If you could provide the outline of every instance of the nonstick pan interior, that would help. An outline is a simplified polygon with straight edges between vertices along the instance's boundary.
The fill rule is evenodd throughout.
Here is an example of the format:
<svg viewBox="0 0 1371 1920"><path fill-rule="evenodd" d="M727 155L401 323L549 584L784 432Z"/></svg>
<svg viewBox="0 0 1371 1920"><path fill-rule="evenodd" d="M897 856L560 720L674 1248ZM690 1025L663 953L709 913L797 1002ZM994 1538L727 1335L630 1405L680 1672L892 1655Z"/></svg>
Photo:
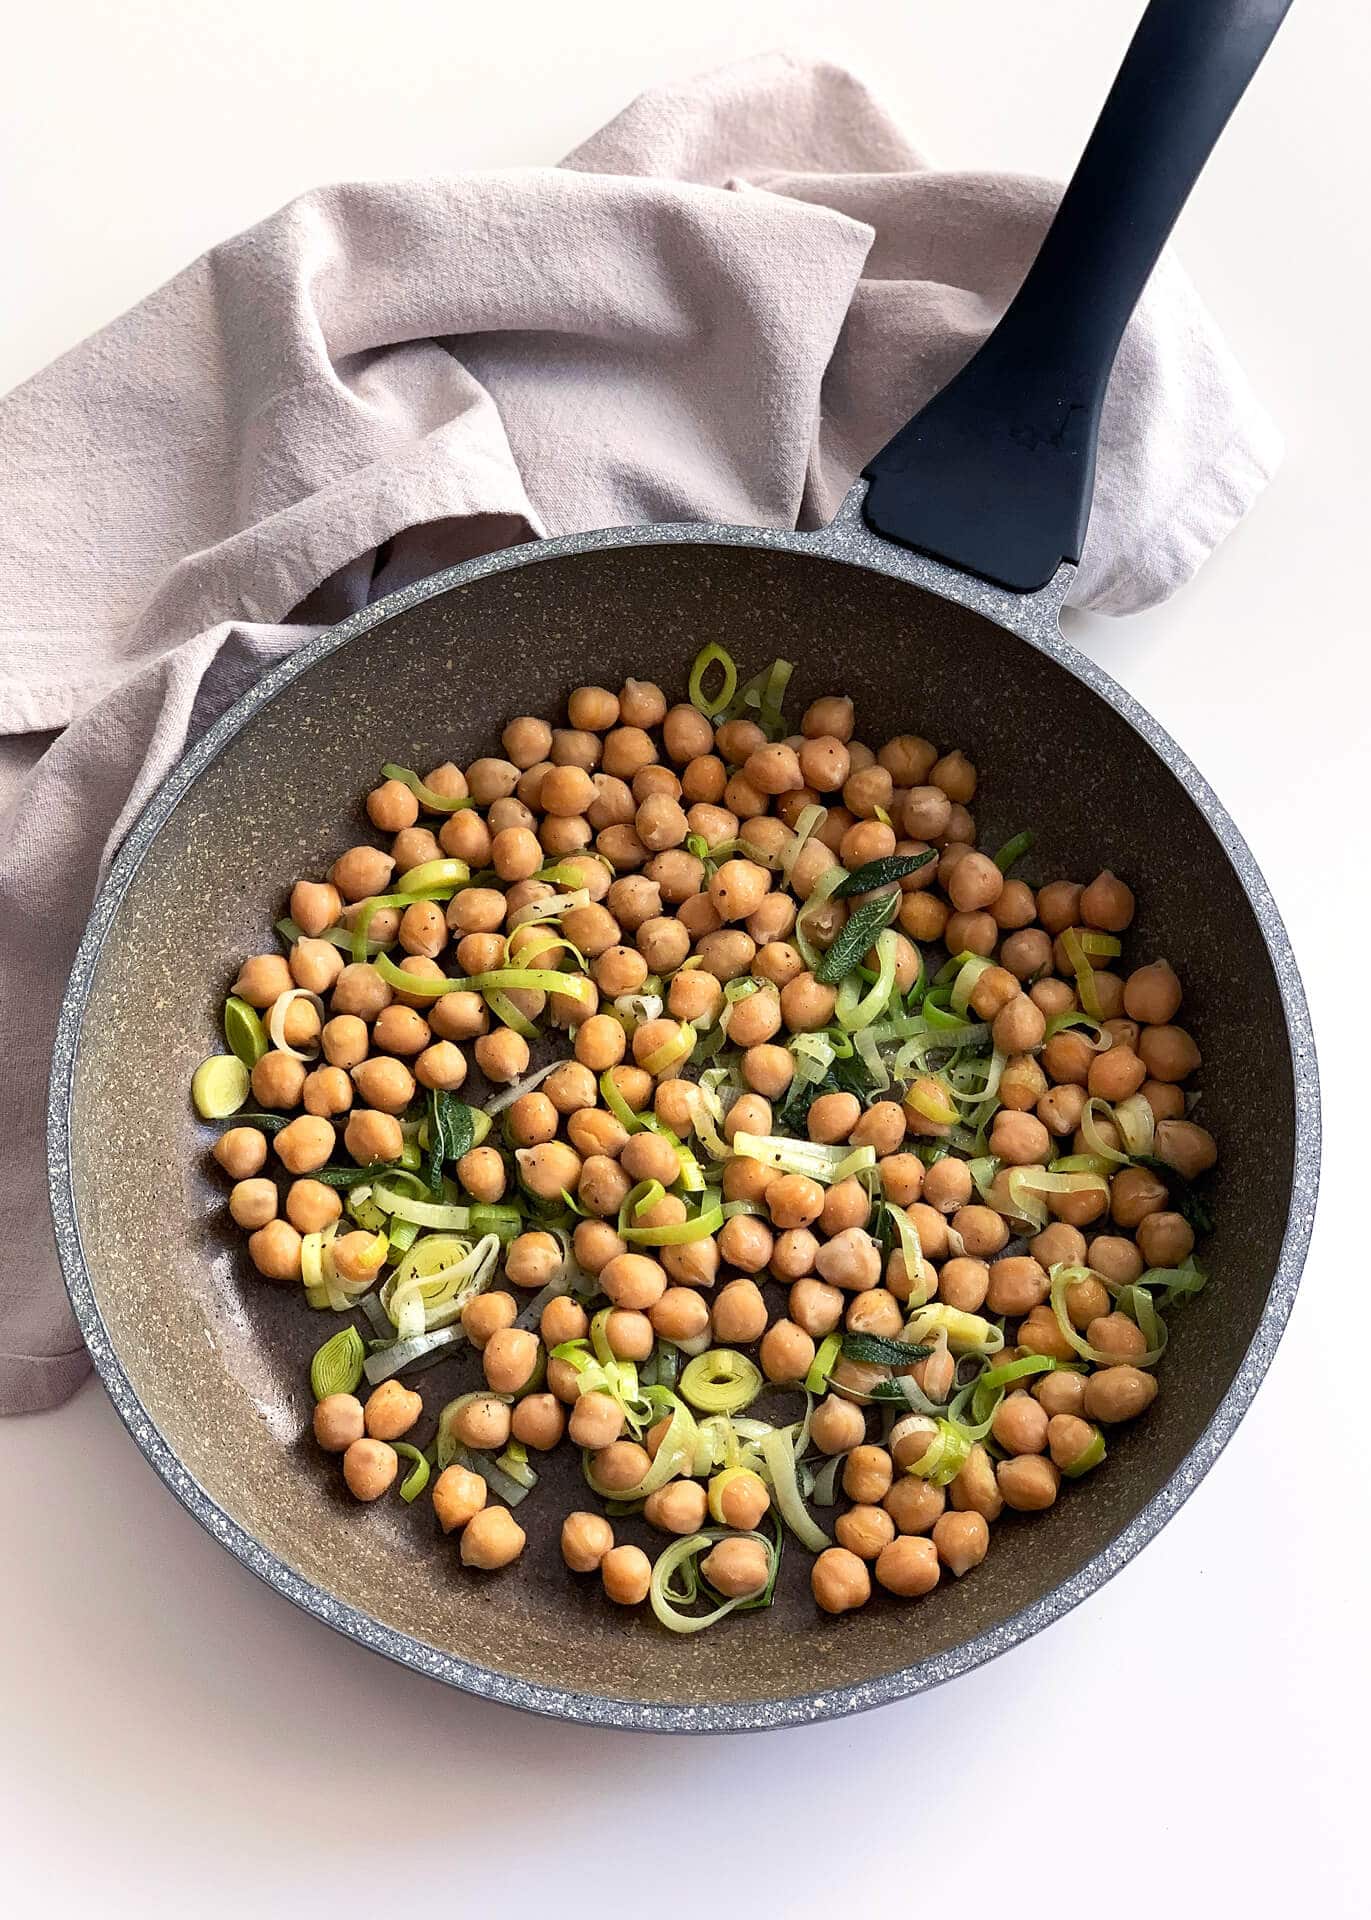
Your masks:
<svg viewBox="0 0 1371 1920"><path fill-rule="evenodd" d="M1295 1078L1281 994L1255 910L1202 810L1161 758L1110 705L1054 659L975 613L900 581L808 553L683 542L573 552L474 580L414 604L324 656L249 715L153 833L135 830L136 863L72 987L85 1010L71 1014L70 1208L59 1166L57 1223L78 1309L121 1411L182 1498L250 1564L293 1597L380 1648L465 1686L550 1711L643 1725L749 1725L820 1715L892 1696L956 1670L966 1643L989 1633L977 1656L1068 1605L1100 1575L1077 1578L1171 1481L1215 1414L1257 1332L1280 1261L1295 1168ZM496 1577L464 1573L424 1502L357 1508L308 1439L307 1357L336 1323L252 1276L186 1092L195 1064L220 1047L216 1015L241 955L274 949L271 925L294 878L321 873L341 848L369 835L359 798L389 758L419 766L491 752L513 713L558 714L572 686L652 677L679 698L693 653L715 638L751 669L780 653L796 661L790 710L829 690L856 698L859 736L874 742L905 729L966 750L982 772L975 810L983 845L1032 826L1039 842L1022 870L1033 882L1116 867L1139 894L1129 957L1169 956L1186 986L1185 1019L1203 1049L1203 1118L1222 1144L1219 1226L1204 1250L1212 1284L1175 1315L1157 1405L1138 1427L1111 1436L1108 1464L1043 1517L1003 1519L982 1568L914 1605L885 1599L835 1622L813 1608L805 1553L789 1550L776 1606L689 1639L667 1635L646 1610L625 1614L564 1572L556 1544L561 1515L581 1501L578 1461L564 1448L521 1511L531 1538L522 1563ZM430 1410L468 1382L469 1358L420 1377ZM67 1154L58 1101L53 1148Z"/></svg>

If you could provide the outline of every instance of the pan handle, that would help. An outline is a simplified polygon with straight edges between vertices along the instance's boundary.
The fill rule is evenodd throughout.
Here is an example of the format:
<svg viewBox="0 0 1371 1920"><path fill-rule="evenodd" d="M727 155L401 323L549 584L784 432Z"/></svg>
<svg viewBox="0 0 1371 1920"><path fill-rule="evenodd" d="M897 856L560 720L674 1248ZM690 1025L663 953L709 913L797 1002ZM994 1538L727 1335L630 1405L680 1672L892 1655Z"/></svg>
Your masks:
<svg viewBox="0 0 1371 1920"><path fill-rule="evenodd" d="M1108 379L1126 324L1191 188L1283 19L1292 0L1151 0L1037 257L1004 316L974 357L866 466L865 519L874 532L1018 593L1039 590L1065 562L1079 561L1089 516L1100 418Z"/></svg>

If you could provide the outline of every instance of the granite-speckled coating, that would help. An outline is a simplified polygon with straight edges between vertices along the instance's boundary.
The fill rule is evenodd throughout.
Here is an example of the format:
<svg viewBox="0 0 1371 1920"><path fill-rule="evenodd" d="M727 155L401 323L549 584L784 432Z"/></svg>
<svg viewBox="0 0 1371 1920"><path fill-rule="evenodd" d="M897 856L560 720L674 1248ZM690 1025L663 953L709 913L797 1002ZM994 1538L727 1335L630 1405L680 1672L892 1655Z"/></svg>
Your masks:
<svg viewBox="0 0 1371 1920"><path fill-rule="evenodd" d="M101 1377L140 1448L188 1509L246 1565L296 1604L371 1648L478 1695L579 1721L651 1730L730 1730L804 1723L881 1704L949 1679L1044 1627L1107 1579L1161 1527L1211 1465L1253 1396L1289 1314L1312 1223L1318 1172L1318 1087L1307 1008L1283 926L1246 845L1193 765L1127 694L1062 640L1056 621L1068 574L1025 600L874 540L861 523L857 489L833 526L817 534L674 525L593 533L487 556L401 592L322 636L268 676L185 757L129 836L103 888L77 960L54 1055L49 1140L55 1230L75 1311ZM1040 833L1029 879L1115 864L1140 890L1137 953L1168 952L1187 983L1187 1015L1204 1048L1204 1114L1220 1137L1241 1217L1225 1211L1207 1251L1213 1284L1176 1317L1157 1407L1135 1430L1112 1436L1108 1463L1041 1519L1002 1522L984 1568L912 1607L886 1600L836 1622L817 1615L807 1595L808 1556L790 1552L775 1609L684 1641L609 1608L559 1567L553 1517L574 1502L573 1470L550 1472L530 1507L530 1552L519 1568L490 1580L461 1575L452 1546L395 1501L359 1514L310 1444L304 1362L323 1333L298 1300L249 1278L184 1092L195 1062L216 1047L218 997L242 953L273 947L268 926L289 883L365 832L357 795L385 757L421 764L488 751L512 712L552 710L572 685L639 674L674 689L706 636L757 664L779 651L797 660L795 699L844 686L869 737L909 728L966 748L983 772L975 811L988 843L1028 823ZM457 1387L438 1369L421 1380L434 1408Z"/></svg>

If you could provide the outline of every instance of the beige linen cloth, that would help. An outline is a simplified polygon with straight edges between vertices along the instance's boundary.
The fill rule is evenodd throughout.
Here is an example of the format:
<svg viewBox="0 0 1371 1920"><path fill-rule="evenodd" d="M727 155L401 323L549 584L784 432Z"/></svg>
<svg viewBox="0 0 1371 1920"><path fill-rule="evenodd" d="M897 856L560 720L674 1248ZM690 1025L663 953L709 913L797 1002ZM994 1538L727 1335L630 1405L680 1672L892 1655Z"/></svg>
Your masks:
<svg viewBox="0 0 1371 1920"><path fill-rule="evenodd" d="M319 189L217 249L0 403L0 744L19 770L38 750L14 737L63 729L17 781L0 825L0 1041L9 1152L0 1297L0 1410L41 1409L73 1392L88 1366L63 1295L48 1216L43 1145L46 1066L67 971L104 865L130 822L186 745L263 671L313 631L409 579L495 546L595 525L686 518L811 527L831 515L861 464L969 356L1017 287L1048 222L1058 189L1038 179L932 170L850 74L775 55L642 97L559 167ZM1280 457L1277 437L1181 269L1164 260L1125 341L1109 394L1089 545L1071 597L1113 613L1156 603L1184 581L1247 508Z"/></svg>

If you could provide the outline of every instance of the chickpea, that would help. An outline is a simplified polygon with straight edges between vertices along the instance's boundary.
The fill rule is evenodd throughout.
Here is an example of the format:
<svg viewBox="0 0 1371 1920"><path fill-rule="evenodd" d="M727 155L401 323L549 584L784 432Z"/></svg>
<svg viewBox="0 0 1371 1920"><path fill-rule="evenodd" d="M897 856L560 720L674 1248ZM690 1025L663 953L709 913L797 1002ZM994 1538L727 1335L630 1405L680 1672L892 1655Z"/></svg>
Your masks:
<svg viewBox="0 0 1371 1920"><path fill-rule="evenodd" d="M1032 981L1052 964L1053 954L1052 943L1049 936L1039 928L1028 927L1013 933L1002 943L1000 958L1002 967L1010 972L1021 982Z"/></svg>
<svg viewBox="0 0 1371 1920"><path fill-rule="evenodd" d="M946 1494L942 1488L908 1473L903 1473L896 1476L882 1503L884 1510L891 1516L899 1535L927 1534L946 1507ZM916 1451L927 1452L927 1446L922 1446Z"/></svg>
<svg viewBox="0 0 1371 1920"><path fill-rule="evenodd" d="M785 941L769 940L756 955L752 969L755 975L770 981L782 989L804 971L804 963L796 949ZM753 916L753 920L748 923L750 928L757 916Z"/></svg>
<svg viewBox="0 0 1371 1920"><path fill-rule="evenodd" d="M1037 896L1038 919L1049 934L1056 936L1072 925L1078 924L1081 917L1081 900L1084 889L1078 884L1065 881L1054 881L1039 890Z"/></svg>
<svg viewBox="0 0 1371 1920"><path fill-rule="evenodd" d="M911 838L931 842L944 833L951 816L951 803L947 795L937 786L929 784L916 784L905 791L901 822L905 834Z"/></svg>
<svg viewBox="0 0 1371 1920"><path fill-rule="evenodd" d="M1034 1258L999 1258L990 1265L986 1304L990 1314L1021 1317L1048 1297L1049 1276Z"/></svg>
<svg viewBox="0 0 1371 1920"><path fill-rule="evenodd" d="M501 1506L485 1506L472 1516L462 1531L459 1551L462 1565L485 1571L496 1570L512 1563L520 1557L526 1543L526 1535L508 1508Z"/></svg>
<svg viewBox="0 0 1371 1920"><path fill-rule="evenodd" d="M302 880L296 883L291 892L289 905L290 915L306 937L316 937L338 922L342 909L342 899L337 889L331 884L306 881Z"/></svg>
<svg viewBox="0 0 1371 1920"><path fill-rule="evenodd" d="M851 1227L838 1232L819 1249L815 1264L820 1276L834 1286L853 1292L864 1291L879 1285L882 1275L882 1261L880 1249L862 1228Z"/></svg>
<svg viewBox="0 0 1371 1920"><path fill-rule="evenodd" d="M773 986L765 986L755 993L734 1003L729 1023L728 1036L730 1043L745 1049L756 1048L770 1041L782 1025L779 994Z"/></svg>
<svg viewBox="0 0 1371 1920"><path fill-rule="evenodd" d="M522 1036L509 1028L499 1027L490 1033L479 1036L474 1044L477 1065L488 1080L497 1083L510 1083L528 1071L530 1056L528 1045Z"/></svg>
<svg viewBox="0 0 1371 1920"><path fill-rule="evenodd" d="M946 923L943 935L946 944L951 952L958 953L963 951L987 957L993 953L998 939L998 929L992 915L985 911L953 912Z"/></svg>
<svg viewBox="0 0 1371 1920"><path fill-rule="evenodd" d="M538 1365L541 1349L538 1337L529 1330L510 1325L499 1328L489 1335L482 1353L484 1377L493 1392L517 1394L529 1383Z"/></svg>
<svg viewBox="0 0 1371 1920"><path fill-rule="evenodd" d="M979 1312L985 1302L990 1282L990 1268L984 1260L970 1257L959 1257L948 1261L939 1275L938 1296L948 1305L965 1312Z"/></svg>
<svg viewBox="0 0 1371 1920"><path fill-rule="evenodd" d="M1139 968L1130 974L1124 986L1123 1001L1124 1009L1130 1018L1149 1026L1167 1026L1173 1021L1182 1001L1182 991L1180 981L1167 961L1160 960Z"/></svg>
<svg viewBox="0 0 1371 1920"><path fill-rule="evenodd" d="M1052 1416L1048 1430L1048 1443L1052 1461L1063 1473L1067 1473L1082 1458L1098 1437L1098 1429L1073 1414Z"/></svg>
<svg viewBox="0 0 1371 1920"><path fill-rule="evenodd" d="M1135 1364L1147 1353L1147 1341L1136 1323L1125 1314L1115 1311L1091 1321L1086 1330L1086 1338L1090 1345L1113 1358L1100 1364Z"/></svg>
<svg viewBox="0 0 1371 1920"><path fill-rule="evenodd" d="M970 1203L973 1190L973 1183L966 1163L947 1154L935 1162L926 1172L922 1190L924 1204L944 1214L952 1214Z"/></svg>
<svg viewBox="0 0 1371 1920"><path fill-rule="evenodd" d="M682 796L691 803L716 805L722 797L727 781L727 771L721 758L710 752L695 757L685 765L681 778Z"/></svg>
<svg viewBox="0 0 1371 1920"><path fill-rule="evenodd" d="M287 1110L301 1103L307 1068L291 1055L273 1050L266 1053L256 1062L251 1072L252 1095L260 1106L278 1110Z"/></svg>
<svg viewBox="0 0 1371 1920"><path fill-rule="evenodd" d="M875 1563L876 1580L887 1590L900 1597L919 1597L931 1591L938 1583L941 1573L941 1565L937 1549L932 1540L902 1534L882 1547Z"/></svg>
<svg viewBox="0 0 1371 1920"><path fill-rule="evenodd" d="M1137 1092L1147 1077L1147 1071L1141 1059L1129 1047L1117 1044L1094 1057L1088 1070L1087 1085L1090 1094L1115 1104Z"/></svg>
<svg viewBox="0 0 1371 1920"><path fill-rule="evenodd" d="M985 855L972 851L959 858L946 882L946 890L954 906L961 912L974 912L994 907L1003 892L1004 877L994 861Z"/></svg>
<svg viewBox="0 0 1371 1920"><path fill-rule="evenodd" d="M403 1134L399 1121L392 1114L368 1108L357 1108L351 1113L344 1134L344 1146L351 1157L358 1165L369 1165L398 1160L403 1149ZM277 1138L277 1152L285 1133L291 1132L289 1127ZM328 1155L314 1162L315 1166L323 1165Z"/></svg>
<svg viewBox="0 0 1371 1920"><path fill-rule="evenodd" d="M395 867L394 859L376 848L366 845L357 845L345 852L332 866L329 878L345 902L356 902L386 891Z"/></svg>
<svg viewBox="0 0 1371 1920"><path fill-rule="evenodd" d="M1086 1099L1084 1082L1073 1082L1051 1087L1037 1102L1036 1113L1050 1133L1059 1138L1071 1134L1079 1126ZM1057 1035L1049 1045L1049 1049L1064 1035Z"/></svg>
<svg viewBox="0 0 1371 1920"><path fill-rule="evenodd" d="M1106 1424L1114 1424L1135 1418L1150 1406L1158 1391L1155 1376L1127 1364L1120 1364L1089 1375L1085 1383L1083 1410L1088 1418Z"/></svg>
<svg viewBox="0 0 1371 1920"><path fill-rule="evenodd" d="M1144 1077L1167 1083L1177 1083L1189 1077L1201 1064L1200 1051L1192 1037L1181 1028L1169 1025L1147 1027L1140 1036L1139 1052L1146 1071Z"/></svg>
<svg viewBox="0 0 1371 1920"><path fill-rule="evenodd" d="M995 1047L1008 1054L1029 1053L1043 1044L1046 1026L1045 1016L1033 1000L1021 993L1001 1009L992 1023L992 1035ZM1058 1039L1070 1036L1064 1035L1054 1036Z"/></svg>
<svg viewBox="0 0 1371 1920"><path fill-rule="evenodd" d="M1053 1462L1040 1454L1023 1454L1001 1461L996 1468L996 1479L1003 1502L1015 1511L1034 1512L1045 1510L1055 1502L1060 1484L1060 1472Z"/></svg>
<svg viewBox="0 0 1371 1920"><path fill-rule="evenodd" d="M617 777L630 780L640 769L657 761L657 749L650 736L644 729L623 725L612 729L604 738L602 760L604 771ZM557 758L556 746L552 757Z"/></svg>
<svg viewBox="0 0 1371 1920"><path fill-rule="evenodd" d="M1135 909L1135 900L1132 891L1110 871L1105 869L1082 891L1080 902L1080 915L1087 925L1112 933L1121 933L1131 924Z"/></svg>
<svg viewBox="0 0 1371 1920"><path fill-rule="evenodd" d="M645 878L657 886L662 900L670 904L678 905L699 895L704 884L705 872L703 861L690 852L674 847L657 853L645 864Z"/></svg>
<svg viewBox="0 0 1371 1920"><path fill-rule="evenodd" d="M463 1405L452 1418L452 1432L462 1444L476 1451L492 1451L502 1449L510 1439L511 1423L510 1408L504 1401L491 1395L483 1394Z"/></svg>
<svg viewBox="0 0 1371 1920"><path fill-rule="evenodd" d="M236 1224L246 1230L260 1229L276 1217L278 1200L277 1190L274 1182L267 1178L250 1178L238 1182L232 1189L229 1200L229 1211Z"/></svg>
<svg viewBox="0 0 1371 1920"><path fill-rule="evenodd" d="M646 980L649 970L648 962L637 948L621 944L609 944L594 959L592 975L600 992L610 998L639 991Z"/></svg>
<svg viewBox="0 0 1371 1920"><path fill-rule="evenodd" d="M651 1325L659 1337L674 1342L694 1340L707 1332L710 1325L710 1308L703 1295L691 1288L677 1285L669 1287L663 1296L650 1310Z"/></svg>
<svg viewBox="0 0 1371 1920"><path fill-rule="evenodd" d="M1193 1250L1195 1242L1194 1232L1181 1214L1170 1212L1160 1212L1147 1215L1136 1228L1137 1242L1148 1267L1165 1268L1179 1266Z"/></svg>
<svg viewBox="0 0 1371 1920"><path fill-rule="evenodd" d="M782 1175L768 1186L766 1202L773 1225L782 1231L808 1227L821 1217L824 1204L824 1189L816 1182L803 1175Z"/></svg>
<svg viewBox="0 0 1371 1920"><path fill-rule="evenodd" d="M898 1339L901 1335L904 1319L899 1298L890 1290L879 1288L854 1296L848 1301L844 1316L844 1323L848 1332L856 1334L867 1334L889 1339Z"/></svg>
<svg viewBox="0 0 1371 1920"><path fill-rule="evenodd" d="M323 1231L341 1215L341 1198L334 1188L304 1177L292 1182L286 1196L286 1213L291 1225L301 1234Z"/></svg>
<svg viewBox="0 0 1371 1920"><path fill-rule="evenodd" d="M666 1290L666 1275L657 1261L640 1253L624 1253L613 1256L601 1270L599 1276L601 1290L614 1305L645 1313L654 1306Z"/></svg>
<svg viewBox="0 0 1371 1920"><path fill-rule="evenodd" d="M1001 931L1028 930L1036 917L1036 901L1032 890L1022 881L1006 879L998 898L990 909ZM1008 965L1002 945L1001 958L1003 964Z"/></svg>
<svg viewBox="0 0 1371 1920"><path fill-rule="evenodd" d="M977 1511L987 1522L995 1521L1006 1502L998 1485L993 1462L983 1446L974 1444L962 1468L950 1484L948 1494L952 1508L959 1512Z"/></svg>
<svg viewBox="0 0 1371 1920"><path fill-rule="evenodd" d="M942 939L949 919L949 911L945 903L934 894L920 891L906 894L901 903L898 918L901 929L913 941L934 942Z"/></svg>
<svg viewBox="0 0 1371 1920"><path fill-rule="evenodd" d="M845 834L839 848L840 863L854 871L870 862L893 854L896 844L896 835L892 828L877 820L858 820Z"/></svg>
<svg viewBox="0 0 1371 1920"><path fill-rule="evenodd" d="M625 683L619 697L619 716L622 721L645 729L662 724L667 712L667 704L660 688L654 683L630 678Z"/></svg>
<svg viewBox="0 0 1371 1920"><path fill-rule="evenodd" d="M644 1517L649 1525L667 1533L685 1535L697 1532L706 1520L707 1498L705 1489L695 1481L678 1479L669 1482L648 1497L644 1504Z"/></svg>
<svg viewBox="0 0 1371 1920"><path fill-rule="evenodd" d="M720 1256L728 1265L736 1267L744 1273L757 1274L767 1267L773 1250L774 1240L771 1230L761 1218L748 1215L736 1215L726 1221L717 1238Z"/></svg>
<svg viewBox="0 0 1371 1920"><path fill-rule="evenodd" d="M276 1155L291 1174L310 1174L327 1163L334 1150L336 1137L332 1124L322 1116L302 1115L291 1122L276 1135L274 1143Z"/></svg>
<svg viewBox="0 0 1371 1920"><path fill-rule="evenodd" d="M916 1154L897 1152L881 1158L879 1165L882 1191L886 1199L907 1207L918 1202L922 1191L925 1169Z"/></svg>
<svg viewBox="0 0 1371 1920"><path fill-rule="evenodd" d="M1214 1166L1218 1156L1216 1143L1206 1129L1188 1121L1167 1119L1156 1126L1154 1150L1158 1159L1188 1180L1194 1179Z"/></svg>
<svg viewBox="0 0 1371 1920"><path fill-rule="evenodd" d="M794 1077L795 1065L793 1057L785 1047L778 1044L763 1043L750 1045L742 1057L741 1066L742 1075L748 1087L770 1100L779 1100L785 1093Z"/></svg>
<svg viewBox="0 0 1371 1920"><path fill-rule="evenodd" d="M613 1547L613 1532L609 1522L601 1514L585 1511L574 1511L567 1516L562 1525L560 1541L563 1560L571 1571L581 1573L597 1572L605 1557Z"/></svg>
<svg viewBox="0 0 1371 1920"><path fill-rule="evenodd" d="M1110 1184L1109 1209L1116 1223L1127 1230L1136 1229L1147 1215L1165 1210L1168 1196L1165 1184L1146 1167L1127 1167L1114 1174Z"/></svg>
<svg viewBox="0 0 1371 1920"><path fill-rule="evenodd" d="M509 1293L497 1290L483 1292L468 1300L462 1309L461 1324L472 1346L478 1351L483 1351L490 1340L502 1330L513 1326L518 1314L517 1302Z"/></svg>
<svg viewBox="0 0 1371 1920"><path fill-rule="evenodd" d="M243 963L231 989L232 993L260 1011L265 1011L277 998L294 984L287 960L276 954L253 956Z"/></svg>
<svg viewBox="0 0 1371 1920"><path fill-rule="evenodd" d="M830 1394L815 1408L811 1425L811 1436L816 1447L827 1456L846 1452L862 1443L865 1437L865 1417L861 1408L849 1400Z"/></svg>
<svg viewBox="0 0 1371 1920"><path fill-rule="evenodd" d="M745 1538L726 1538L719 1541L701 1564L701 1573L713 1588L727 1598L742 1598L764 1591L770 1575L770 1556L762 1541Z"/></svg>
<svg viewBox="0 0 1371 1920"><path fill-rule="evenodd" d="M736 1346L749 1345L760 1339L766 1329L767 1309L760 1290L754 1281L743 1278L731 1281L721 1289L713 1303L712 1320L714 1338L724 1344Z"/></svg>
<svg viewBox="0 0 1371 1920"><path fill-rule="evenodd" d="M1055 1264L1082 1265L1086 1260L1086 1245L1084 1237L1077 1229L1063 1222L1053 1222L1036 1235L1030 1243L1030 1250L1040 1266L1049 1271Z"/></svg>
<svg viewBox="0 0 1371 1920"><path fill-rule="evenodd" d="M600 1571L603 1588L607 1598L618 1605L637 1606L645 1600L650 1589L652 1569L646 1554L635 1545L614 1546L604 1554L600 1562Z"/></svg>
<svg viewBox="0 0 1371 1920"><path fill-rule="evenodd" d="M1051 1155L1051 1136L1042 1121L1031 1113L1003 1108L996 1114L990 1137L990 1153L1009 1165L1020 1166L1045 1163Z"/></svg>
<svg viewBox="0 0 1371 1920"><path fill-rule="evenodd" d="M374 1438L357 1438L348 1445L343 1455L343 1475L349 1490L358 1501L371 1502L381 1497L394 1482L398 1469L398 1457L391 1447Z"/></svg>
<svg viewBox="0 0 1371 1920"><path fill-rule="evenodd" d="M324 994L330 991L344 965L343 956L339 949L327 941L303 938L292 947L288 962L293 983L309 991ZM287 1036L295 1046L317 1036L319 1029L317 1024L299 1040L290 1031L297 1008L307 1003L292 1003L286 1022Z"/></svg>
<svg viewBox="0 0 1371 1920"><path fill-rule="evenodd" d="M812 973L805 971L795 976L781 990L781 1009L785 1025L791 1033L818 1031L832 1021L836 998L836 988L816 982Z"/></svg>
<svg viewBox="0 0 1371 1920"><path fill-rule="evenodd" d="M870 1197L862 1183L855 1175L831 1186L825 1192L820 1223L822 1233L832 1239L850 1230L865 1227L870 1217L871 1207Z"/></svg>
<svg viewBox="0 0 1371 1920"><path fill-rule="evenodd" d="M790 1319L816 1342L835 1330L842 1320L844 1297L840 1290L823 1282L801 1277L790 1288L787 1308Z"/></svg>
<svg viewBox="0 0 1371 1920"><path fill-rule="evenodd" d="M459 1182L479 1204L494 1204L502 1198L506 1189L506 1176L504 1163L497 1149L484 1146L471 1149L457 1161L456 1171Z"/></svg>
<svg viewBox="0 0 1371 1920"><path fill-rule="evenodd" d="M373 1439L392 1441L400 1438L412 1429L422 1415L423 1405L420 1394L407 1388L397 1379L391 1378L376 1387L366 1401L364 1411L365 1432Z"/></svg>
<svg viewBox="0 0 1371 1920"><path fill-rule="evenodd" d="M213 1158L230 1177L236 1180L248 1179L259 1172L265 1163L267 1151L266 1137L257 1129L249 1126L227 1128L212 1148Z"/></svg>
<svg viewBox="0 0 1371 1920"><path fill-rule="evenodd" d="M316 1443L326 1452L343 1453L365 1433L362 1404L350 1393L336 1393L325 1397L316 1404L313 1416L313 1433Z"/></svg>
<svg viewBox="0 0 1371 1920"><path fill-rule="evenodd" d="M1031 1391L1050 1419L1062 1414L1079 1415L1084 1408L1085 1380L1081 1374L1062 1371L1056 1371L1043 1377L1034 1384Z"/></svg>
<svg viewBox="0 0 1371 1920"><path fill-rule="evenodd" d="M816 1350L814 1340L792 1321L782 1319L770 1326L762 1337L759 1352L759 1362L766 1377L775 1384L791 1384L803 1378L813 1363Z"/></svg>
<svg viewBox="0 0 1371 1920"><path fill-rule="evenodd" d="M426 862L441 857L441 848L434 834L428 829L411 826L396 833L392 843L391 851L397 873L403 874Z"/></svg>
<svg viewBox="0 0 1371 1920"><path fill-rule="evenodd" d="M932 1529L932 1543L942 1564L959 1579L985 1559L989 1546L989 1530L986 1520L978 1511L944 1513Z"/></svg>
<svg viewBox="0 0 1371 1920"><path fill-rule="evenodd" d="M444 1535L465 1527L486 1507L488 1487L480 1475L463 1466L451 1465L439 1475L432 1488L432 1500L435 1513Z"/></svg>
<svg viewBox="0 0 1371 1920"><path fill-rule="evenodd" d="M1009 1393L1000 1404L993 1417L991 1429L994 1440L1006 1453L1016 1455L1040 1454L1047 1448L1049 1415L1027 1390L1019 1389Z"/></svg>
<svg viewBox="0 0 1371 1920"><path fill-rule="evenodd" d="M869 1600L871 1592L870 1575L862 1559L845 1547L828 1548L816 1558L811 1569L811 1587L815 1601L824 1612L836 1615L863 1606Z"/></svg>

